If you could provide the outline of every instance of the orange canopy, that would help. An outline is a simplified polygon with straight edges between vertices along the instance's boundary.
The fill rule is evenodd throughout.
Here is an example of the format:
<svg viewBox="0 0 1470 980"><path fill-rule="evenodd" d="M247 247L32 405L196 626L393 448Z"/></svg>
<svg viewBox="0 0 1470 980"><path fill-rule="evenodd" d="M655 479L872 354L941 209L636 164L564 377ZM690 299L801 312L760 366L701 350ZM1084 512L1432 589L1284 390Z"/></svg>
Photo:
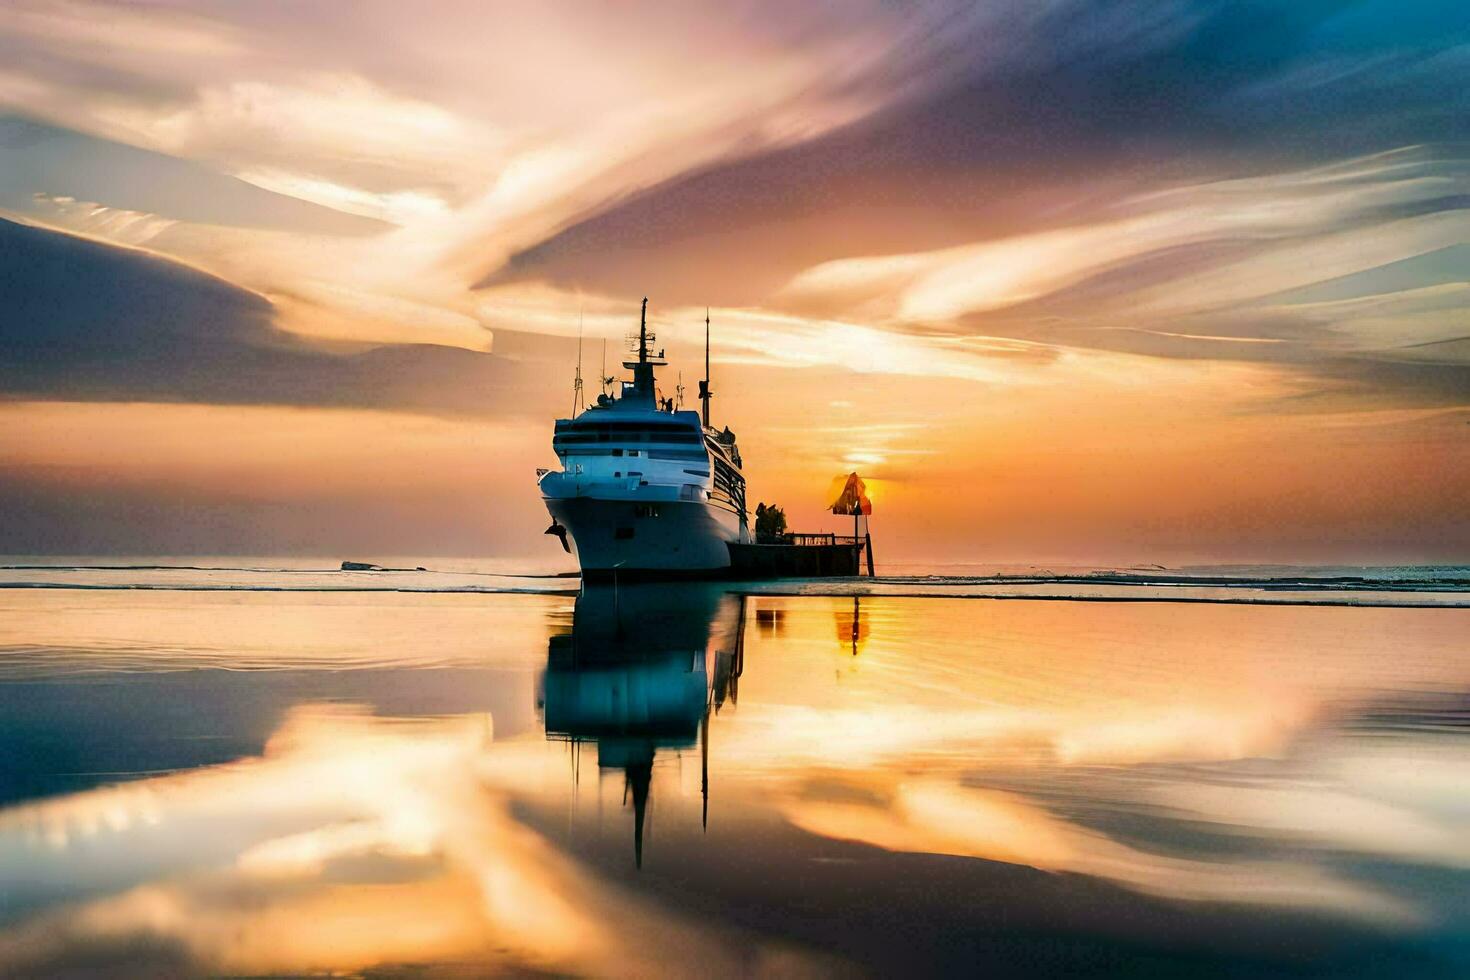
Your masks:
<svg viewBox="0 0 1470 980"><path fill-rule="evenodd" d="M867 496L864 481L854 472L847 475L834 478L829 489L827 509L837 515L872 514L872 504Z"/></svg>

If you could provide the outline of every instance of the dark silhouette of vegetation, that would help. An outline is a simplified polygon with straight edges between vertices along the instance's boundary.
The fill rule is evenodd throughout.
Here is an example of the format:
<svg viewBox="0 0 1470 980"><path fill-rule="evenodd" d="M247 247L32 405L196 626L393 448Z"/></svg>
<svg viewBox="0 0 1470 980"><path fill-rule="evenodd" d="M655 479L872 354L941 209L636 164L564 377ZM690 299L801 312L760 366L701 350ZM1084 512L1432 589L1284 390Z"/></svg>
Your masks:
<svg viewBox="0 0 1470 980"><path fill-rule="evenodd" d="M787 532L787 520L783 509L775 506L758 503L755 513L756 517L755 528L757 540L777 539Z"/></svg>

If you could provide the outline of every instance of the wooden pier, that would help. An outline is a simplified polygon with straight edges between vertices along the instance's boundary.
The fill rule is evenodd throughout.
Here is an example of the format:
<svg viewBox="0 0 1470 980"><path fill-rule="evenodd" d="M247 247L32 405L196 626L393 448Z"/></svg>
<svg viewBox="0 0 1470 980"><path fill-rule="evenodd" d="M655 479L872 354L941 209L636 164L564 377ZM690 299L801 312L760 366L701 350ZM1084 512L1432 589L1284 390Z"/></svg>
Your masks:
<svg viewBox="0 0 1470 980"><path fill-rule="evenodd" d="M752 544L729 544L732 576L739 578L818 577L848 577L860 575L864 553L868 553L869 575L872 566L869 539L825 533L788 533Z"/></svg>

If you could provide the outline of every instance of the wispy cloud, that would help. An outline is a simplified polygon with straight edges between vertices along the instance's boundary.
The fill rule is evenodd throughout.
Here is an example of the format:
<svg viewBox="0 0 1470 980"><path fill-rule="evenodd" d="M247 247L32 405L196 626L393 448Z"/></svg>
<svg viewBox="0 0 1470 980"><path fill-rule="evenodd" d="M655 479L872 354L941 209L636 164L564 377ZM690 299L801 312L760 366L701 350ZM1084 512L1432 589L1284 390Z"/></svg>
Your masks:
<svg viewBox="0 0 1470 980"><path fill-rule="evenodd" d="M574 332L617 348L642 295L651 295L662 343L697 350L705 305L714 311L716 369L816 413L841 400L906 423L926 414L924 457L893 440L852 432L821 448L821 466L860 465L929 495L913 507L939 515L982 471L997 502L995 534L1058 483L1099 484L1135 509L1100 512L1097 495L1078 490L1069 505L1111 533L1190 514L1180 494L1234 500L1233 528L1250 523L1250 490L1184 474L1183 445L1209 445L1245 466L1268 441L1276 490L1296 493L1295 527L1395 515L1371 540L1427 542L1426 520L1456 528L1452 496L1399 447L1452 444L1447 426L1372 442L1375 464L1414 473L1415 491L1398 502L1365 462L1317 452L1303 417L1467 404L1466 270L1469 118L1455 96L1470 36L1448 7L1409 12L1386 0L1351 5L1214 4L1196 0L860 3L796 8L769 0L721 4L443 3L432 18L391 0L344 4L16 2L0 12L0 201L6 215L178 259L217 278L183 288L154 261L69 257L80 278L8 280L31 312L27 334L5 343L57 353L4 364L7 396L365 407L480 416L550 404L544 376L571 364ZM1139 454L1166 468L1178 494L1161 500L1100 450L1085 467L1056 448L1082 446ZM804 456L792 439L771 438L774 478L791 486ZM721 394L760 425L779 421L770 399L746 399L730 384ZM1351 506L1321 491L1350 477L1373 505ZM167 317L139 311L142 294L169 308ZM1028 475L1008 483L1001 451ZM1261 425L1292 415L1277 442Z"/></svg>
<svg viewBox="0 0 1470 980"><path fill-rule="evenodd" d="M1103 221L929 252L837 260L800 272L785 292L799 302L853 308L885 323L944 323L1014 310L1025 328L1024 315L1067 321L1074 343L1084 343L1087 327L1148 330L1161 336L1208 341L1273 341L1310 338L1240 333L1197 335L1167 328L1180 317L1235 311L1264 297L1363 272L1470 242L1470 216L1456 204L1470 194L1470 173L1462 161L1412 149L1310 170L1178 187L1120 200ZM1424 321L1406 318L1395 329L1352 339L1352 321L1333 320L1338 337L1317 336L1318 341L1367 348L1392 337L1396 345L1444 336L1443 325L1431 324L1428 337L1414 331ZM1274 307L1277 316L1255 316L1254 327L1269 330L1284 320L1321 322L1323 310L1292 319L1290 305ZM1196 258L1155 264L1154 260L1193 248ZM1389 303L1382 297L1369 301L1381 315L1390 315ZM994 330L1017 326L1002 320Z"/></svg>

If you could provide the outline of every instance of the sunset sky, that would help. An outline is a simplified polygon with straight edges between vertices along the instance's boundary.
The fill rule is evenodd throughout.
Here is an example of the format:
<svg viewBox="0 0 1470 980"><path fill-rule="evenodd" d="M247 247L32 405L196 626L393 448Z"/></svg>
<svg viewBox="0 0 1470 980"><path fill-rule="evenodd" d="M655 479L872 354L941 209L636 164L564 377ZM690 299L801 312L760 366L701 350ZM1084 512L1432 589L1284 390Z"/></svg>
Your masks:
<svg viewBox="0 0 1470 980"><path fill-rule="evenodd" d="M773 3L7 2L0 6L0 553L102 555L498 556L558 561L533 470L552 465L551 422L570 410L580 321L586 377L619 359L642 296L672 362L659 380L666 395L698 381L706 306L714 326L714 420L738 432L754 501L777 501L801 530L835 526L819 509L830 478L854 468L873 482L878 560L1037 563L1460 562L1470 559L1470 13L1463 0L1208 3L1198 0Z"/></svg>

